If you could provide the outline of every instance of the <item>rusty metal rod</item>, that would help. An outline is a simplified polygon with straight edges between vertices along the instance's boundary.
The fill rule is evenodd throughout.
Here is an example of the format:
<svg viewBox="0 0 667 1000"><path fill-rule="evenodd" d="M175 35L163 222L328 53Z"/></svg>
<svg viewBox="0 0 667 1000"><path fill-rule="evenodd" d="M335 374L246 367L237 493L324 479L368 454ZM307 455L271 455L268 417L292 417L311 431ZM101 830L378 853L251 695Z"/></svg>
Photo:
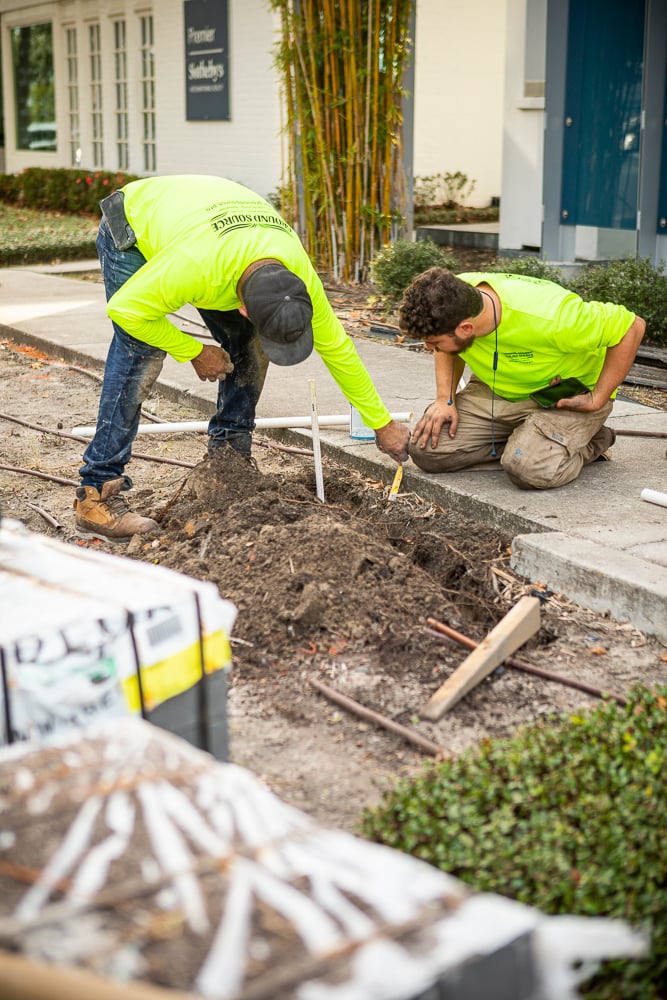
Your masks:
<svg viewBox="0 0 667 1000"><path fill-rule="evenodd" d="M579 680L558 674L525 662L513 656L508 656L504 662L508 666L581 691L599 698L614 700L621 706L627 705L627 700L622 696L608 692ZM429 634L433 634L439 637L444 636L471 650L476 648L480 644L475 641L433 618L426 618L427 623L430 627Z"/></svg>
<svg viewBox="0 0 667 1000"><path fill-rule="evenodd" d="M26 506L36 512L52 527L57 530L62 530L62 525L51 515L48 512L38 505L27 501Z"/></svg>
<svg viewBox="0 0 667 1000"><path fill-rule="evenodd" d="M364 719L389 730L428 754L438 758L444 757L445 749L423 736L364 706L345 695L341 694L315 678L311 678L310 683L318 691L329 699Z"/></svg>
<svg viewBox="0 0 667 1000"><path fill-rule="evenodd" d="M79 485L78 481L55 476L21 467L2 464L0 470L22 474L65 485L69 485L75 487Z"/></svg>
<svg viewBox="0 0 667 1000"><path fill-rule="evenodd" d="M253 444L269 449L273 449L283 452L313 457L313 449L308 449L282 445L275 442L253 436Z"/></svg>
<svg viewBox="0 0 667 1000"><path fill-rule="evenodd" d="M89 443L88 438L55 429L48 428L42 425L31 423L11 415L4 413L0 413L0 418L39 432L54 435L66 439L77 441L85 444ZM132 458L164 464L168 464L191 469L196 468L195 464L179 460L149 455L133 451Z"/></svg>
<svg viewBox="0 0 667 1000"><path fill-rule="evenodd" d="M667 438L667 432L653 431L645 431L625 429L614 429L617 436L643 437L648 438L656 438L663 439Z"/></svg>

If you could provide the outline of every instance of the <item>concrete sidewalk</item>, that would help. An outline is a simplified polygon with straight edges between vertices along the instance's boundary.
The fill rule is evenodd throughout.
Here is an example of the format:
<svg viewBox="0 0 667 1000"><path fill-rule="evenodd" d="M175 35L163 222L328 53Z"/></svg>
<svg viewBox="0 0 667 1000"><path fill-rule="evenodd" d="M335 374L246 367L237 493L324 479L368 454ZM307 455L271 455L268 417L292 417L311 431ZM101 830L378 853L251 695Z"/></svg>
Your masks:
<svg viewBox="0 0 667 1000"><path fill-rule="evenodd" d="M640 499L644 487L667 494L667 439L619 436L612 452L613 461L586 467L577 481L556 491L518 491L501 471L427 475L408 462L404 471L402 491L413 491L443 506L479 519L515 536L512 561L516 571L591 609L605 612L667 642L667 508ZM65 273L97 267L93 262L57 268L15 268L0 271L0 334L76 363L103 366L111 334L102 284L75 280ZM434 396L433 362L429 355L384 342L357 338L355 344L390 412L412 411L417 417ZM310 415L309 379L315 379L319 414L348 414L349 405L316 354L294 369L270 366L257 417ZM390 482L396 465L370 443L351 439L348 428L321 428L322 449L367 474ZM192 366L167 360L158 386L171 399L183 399L201 411L203 419L214 411L215 385L198 381ZM608 423L617 430L667 433L667 413L621 399L616 404ZM187 307L174 320L184 331L206 337L195 311ZM310 440L310 431L289 431L282 435L293 440Z"/></svg>

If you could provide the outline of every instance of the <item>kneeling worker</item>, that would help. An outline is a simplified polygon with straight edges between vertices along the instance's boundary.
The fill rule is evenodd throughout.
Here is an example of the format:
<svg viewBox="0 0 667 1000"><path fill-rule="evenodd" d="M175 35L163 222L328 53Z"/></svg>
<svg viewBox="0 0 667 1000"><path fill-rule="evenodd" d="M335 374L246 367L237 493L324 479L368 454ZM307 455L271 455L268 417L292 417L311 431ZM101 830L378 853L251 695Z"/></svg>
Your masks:
<svg viewBox="0 0 667 1000"><path fill-rule="evenodd" d="M405 336L421 340L434 357L437 396L414 427L409 455L418 467L430 473L453 472L498 461L518 488L548 489L574 481L584 466L600 458L615 441L614 431L606 425L617 389L629 371L645 331L645 321L621 305L586 301L556 283L521 275L497 273L466 273L458 276L436 266L419 275L405 291L399 311L399 325ZM473 374L461 392L457 390L466 362Z"/></svg>

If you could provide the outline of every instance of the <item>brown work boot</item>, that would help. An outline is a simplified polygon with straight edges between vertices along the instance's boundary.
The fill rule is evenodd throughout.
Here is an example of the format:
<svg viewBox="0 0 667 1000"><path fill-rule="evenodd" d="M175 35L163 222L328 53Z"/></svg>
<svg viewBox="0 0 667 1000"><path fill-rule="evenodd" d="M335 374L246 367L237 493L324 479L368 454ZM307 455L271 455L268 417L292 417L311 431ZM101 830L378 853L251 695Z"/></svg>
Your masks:
<svg viewBox="0 0 667 1000"><path fill-rule="evenodd" d="M584 460L585 464L601 461L610 461L611 457L608 451L615 442L616 438L615 431L607 425L603 425L589 443L584 453Z"/></svg>
<svg viewBox="0 0 667 1000"><path fill-rule="evenodd" d="M133 535L147 533L158 529L158 524L153 519L141 516L131 511L122 493L125 480L121 477L104 483L100 491L91 486L81 486L76 490L75 511L75 522L77 533L85 537L95 537L117 541L128 541Z"/></svg>

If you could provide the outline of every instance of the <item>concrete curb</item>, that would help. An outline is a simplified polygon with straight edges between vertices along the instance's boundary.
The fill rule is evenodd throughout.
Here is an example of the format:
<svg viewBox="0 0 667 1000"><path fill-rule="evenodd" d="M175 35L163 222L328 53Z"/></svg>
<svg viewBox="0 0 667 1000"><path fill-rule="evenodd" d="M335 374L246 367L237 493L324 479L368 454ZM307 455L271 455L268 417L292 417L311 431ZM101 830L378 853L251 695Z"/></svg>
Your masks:
<svg viewBox="0 0 667 1000"><path fill-rule="evenodd" d="M595 611L609 614L619 622L631 622L634 627L657 636L660 641L667 642L667 574L662 567L624 552L614 551L599 543L580 538L574 538L558 532L538 534L519 535L513 540L511 564L515 571Z"/></svg>

